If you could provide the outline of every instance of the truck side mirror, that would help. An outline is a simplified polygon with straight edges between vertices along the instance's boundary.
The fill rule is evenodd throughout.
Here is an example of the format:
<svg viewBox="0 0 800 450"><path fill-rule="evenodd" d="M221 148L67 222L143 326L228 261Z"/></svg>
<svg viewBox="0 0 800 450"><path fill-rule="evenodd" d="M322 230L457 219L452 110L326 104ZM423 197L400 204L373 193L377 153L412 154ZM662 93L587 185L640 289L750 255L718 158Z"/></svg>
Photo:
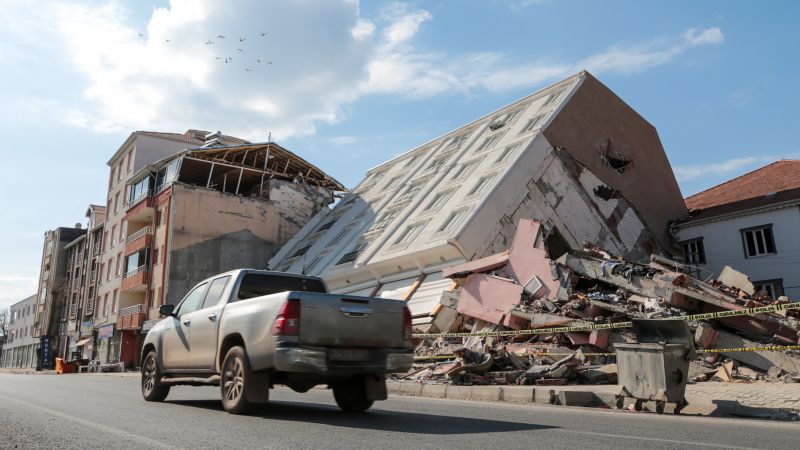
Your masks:
<svg viewBox="0 0 800 450"><path fill-rule="evenodd" d="M174 314L175 305L169 304L163 304L165 305L161 305L159 309L159 313L164 316L173 316Z"/></svg>

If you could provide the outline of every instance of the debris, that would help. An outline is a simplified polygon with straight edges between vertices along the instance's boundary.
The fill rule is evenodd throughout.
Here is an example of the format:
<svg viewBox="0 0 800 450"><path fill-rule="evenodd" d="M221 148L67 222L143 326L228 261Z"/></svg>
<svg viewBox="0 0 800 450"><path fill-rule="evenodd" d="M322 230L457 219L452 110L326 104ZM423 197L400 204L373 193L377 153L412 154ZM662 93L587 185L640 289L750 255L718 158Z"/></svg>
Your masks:
<svg viewBox="0 0 800 450"><path fill-rule="evenodd" d="M730 287L737 288L749 296L753 296L756 292L754 286L746 275L733 269L729 266L725 266L721 272L717 280L718 281L723 284Z"/></svg>

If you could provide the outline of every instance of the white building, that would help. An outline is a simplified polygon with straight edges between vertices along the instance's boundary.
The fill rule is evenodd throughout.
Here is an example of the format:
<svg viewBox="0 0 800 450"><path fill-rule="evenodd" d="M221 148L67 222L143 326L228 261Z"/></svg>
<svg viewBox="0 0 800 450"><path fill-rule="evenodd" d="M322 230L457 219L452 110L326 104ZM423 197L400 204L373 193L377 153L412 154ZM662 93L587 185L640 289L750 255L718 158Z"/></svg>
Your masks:
<svg viewBox="0 0 800 450"><path fill-rule="evenodd" d="M9 321L7 333L7 339L3 348L2 367L9 368L35 368L37 360L36 353L38 346L38 339L34 339L34 321L37 295L35 294L10 306L9 311Z"/></svg>
<svg viewBox="0 0 800 450"><path fill-rule="evenodd" d="M624 102L587 72L581 72L424 144L367 172L365 179L332 210L322 211L270 260L268 268L323 276L333 292L407 299L417 326L428 324L451 280L442 278L441 268L508 249L519 218L535 218L548 228L547 245L551 255L591 242L628 259L645 259L652 253L669 253L668 221L685 217L686 212L680 192L655 129Z"/></svg>
<svg viewBox="0 0 800 450"><path fill-rule="evenodd" d="M763 290L772 297L786 295L795 300L800 299L800 209L800 160L781 160L687 198L686 204L690 211L690 218L675 225L674 232L683 249L686 261L706 271L707 276L718 276L725 265L748 275L758 291Z"/></svg>

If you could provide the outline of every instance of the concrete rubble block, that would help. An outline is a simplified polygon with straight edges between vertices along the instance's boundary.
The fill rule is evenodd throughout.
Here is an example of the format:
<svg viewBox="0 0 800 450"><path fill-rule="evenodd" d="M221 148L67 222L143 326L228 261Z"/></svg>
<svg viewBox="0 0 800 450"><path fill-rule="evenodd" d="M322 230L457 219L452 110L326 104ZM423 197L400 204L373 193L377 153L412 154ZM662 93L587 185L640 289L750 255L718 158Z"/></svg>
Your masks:
<svg viewBox="0 0 800 450"><path fill-rule="evenodd" d="M448 385L442 384L423 384L421 391L421 396L425 397L436 398L446 398L447 391Z"/></svg>
<svg viewBox="0 0 800 450"><path fill-rule="evenodd" d="M446 394L448 399L465 400L470 400L471 398L472 386L468 386L448 385L447 387Z"/></svg>
<svg viewBox="0 0 800 450"><path fill-rule="evenodd" d="M509 260L506 270L518 283L531 289L535 289L535 293L537 297L556 298L560 285L559 280L554 277L551 268L551 261L540 240L540 226L538 222L527 219L520 219L509 256ZM534 278L539 281L534 282Z"/></svg>
<svg viewBox="0 0 800 450"><path fill-rule="evenodd" d="M419 383L415 383L400 383L399 394L403 395L414 396L420 396L422 392L423 385Z"/></svg>
<svg viewBox="0 0 800 450"><path fill-rule="evenodd" d="M717 280L718 281L728 286L737 288L751 296L755 294L755 289L749 278L746 274L737 271L729 266L725 266L721 272Z"/></svg>
<svg viewBox="0 0 800 450"><path fill-rule="evenodd" d="M534 399L535 388L528 386L502 386L502 398L504 402L523 403L532 403Z"/></svg>
<svg viewBox="0 0 800 450"><path fill-rule="evenodd" d="M523 287L507 279L483 274L473 274L468 277L461 290L457 311L461 314L480 319L495 324L499 324L515 305L519 304Z"/></svg>
<svg viewBox="0 0 800 450"><path fill-rule="evenodd" d="M554 404L556 397L556 391L552 389L538 387L534 389L534 402L541 404Z"/></svg>
<svg viewBox="0 0 800 450"><path fill-rule="evenodd" d="M593 392L589 391L583 391L561 390L558 394L557 398L558 400L558 404L564 406L578 406L582 407L591 406L595 403L595 396Z"/></svg>
<svg viewBox="0 0 800 450"><path fill-rule="evenodd" d="M533 313L531 316L531 328L544 328L565 326L573 322L574 319L567 317L554 314L544 313Z"/></svg>
<svg viewBox="0 0 800 450"><path fill-rule="evenodd" d="M490 401L498 401L502 399L502 386L481 386L475 385L471 387L470 398L471 400Z"/></svg>
<svg viewBox="0 0 800 450"><path fill-rule="evenodd" d="M463 276L463 274L480 273L487 272L504 266L508 263L509 255L508 250L500 253L471 261L461 264L444 268L441 275L445 278L449 278L455 276Z"/></svg>
<svg viewBox="0 0 800 450"><path fill-rule="evenodd" d="M720 352L724 355L739 362L764 372L773 367L777 367L789 373L800 373L800 359L784 352L774 351L756 351L752 352ZM734 334L715 329L711 326L703 323L696 328L695 340L702 348L709 349L719 348L724 349L762 346L762 344L747 340Z"/></svg>

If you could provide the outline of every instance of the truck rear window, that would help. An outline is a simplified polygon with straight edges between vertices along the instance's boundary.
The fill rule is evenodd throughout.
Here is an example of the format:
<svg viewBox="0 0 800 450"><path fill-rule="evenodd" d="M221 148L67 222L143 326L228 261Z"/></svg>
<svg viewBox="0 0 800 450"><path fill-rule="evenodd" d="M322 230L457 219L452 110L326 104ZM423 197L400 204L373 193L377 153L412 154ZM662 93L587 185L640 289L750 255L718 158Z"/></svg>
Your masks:
<svg viewBox="0 0 800 450"><path fill-rule="evenodd" d="M325 293L326 291L324 285L318 280L299 277L287 276L281 276L261 274L247 274L243 278L239 288L238 296L238 300L242 300L267 295L288 291L303 291Z"/></svg>

